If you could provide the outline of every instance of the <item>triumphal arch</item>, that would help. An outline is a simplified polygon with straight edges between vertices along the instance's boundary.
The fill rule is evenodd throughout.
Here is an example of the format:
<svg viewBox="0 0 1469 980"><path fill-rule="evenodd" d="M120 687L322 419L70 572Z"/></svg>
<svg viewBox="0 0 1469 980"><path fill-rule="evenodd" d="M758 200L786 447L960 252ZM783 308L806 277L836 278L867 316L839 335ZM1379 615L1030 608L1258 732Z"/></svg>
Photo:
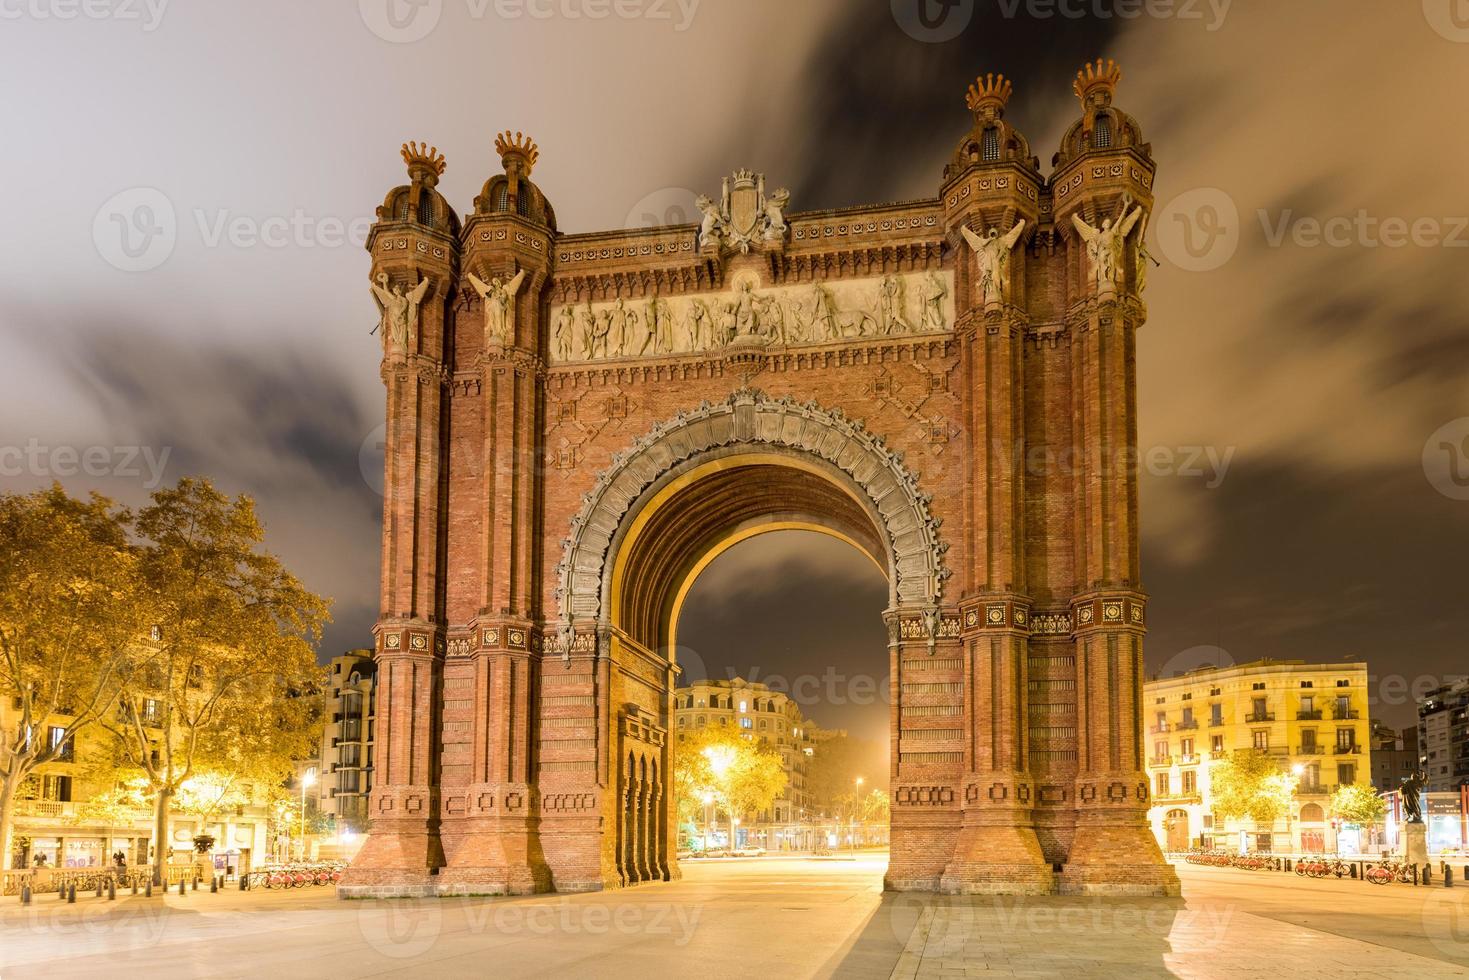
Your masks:
<svg viewBox="0 0 1469 980"><path fill-rule="evenodd" d="M1139 579L1134 348L1148 269L1143 237L1156 168L1137 121L1114 105L1118 66L1097 61L1073 80L1081 108L1045 175L1024 136L1004 117L1012 83L987 74L967 89L970 119L927 199L804 213L762 174L739 169L699 201L698 224L563 234L546 193L530 179L538 148L518 132L495 140L501 164L462 220L435 188L446 161L430 146L404 146L410 182L389 192L370 235L371 289L381 313L387 437L371 833L341 888L344 895L500 893L611 888L678 878L671 787L674 611L699 568L730 542L777 525L821 528L855 543L887 572L891 691L891 888L959 892L1170 894L1178 885L1148 830L1140 701L1147 605Z"/></svg>

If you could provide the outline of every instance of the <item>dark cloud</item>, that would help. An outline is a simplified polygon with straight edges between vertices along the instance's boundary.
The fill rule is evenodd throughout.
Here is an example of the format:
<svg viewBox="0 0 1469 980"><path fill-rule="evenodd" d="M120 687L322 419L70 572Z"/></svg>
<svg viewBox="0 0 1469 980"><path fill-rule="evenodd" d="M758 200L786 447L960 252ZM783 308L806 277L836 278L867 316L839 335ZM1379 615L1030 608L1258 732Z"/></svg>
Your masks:
<svg viewBox="0 0 1469 980"><path fill-rule="evenodd" d="M1069 85L1081 63L1107 54L1120 22L1087 17L1076 19L1039 19L1025 15L1007 16L1003 5L983 0L971 5L967 26L954 38L933 43L905 31L887 2L850 4L808 57L804 101L803 169L793 182L795 206L804 210L937 195L943 165L970 123L963 95L978 73L1002 73L1015 82L1015 93L1006 116L1025 132L1046 171L1054 146L1043 141L1058 139L1074 104ZM944 7L928 0L912 0L913 6Z"/></svg>
<svg viewBox="0 0 1469 980"><path fill-rule="evenodd" d="M884 693L889 669L886 632L881 616L888 603L888 581L871 559L847 543L817 532L791 530L766 533L733 546L704 569L686 598L679 623L678 642L689 677L767 679L773 687L795 696L806 715L827 728L846 728L867 738L885 737L889 714Z"/></svg>

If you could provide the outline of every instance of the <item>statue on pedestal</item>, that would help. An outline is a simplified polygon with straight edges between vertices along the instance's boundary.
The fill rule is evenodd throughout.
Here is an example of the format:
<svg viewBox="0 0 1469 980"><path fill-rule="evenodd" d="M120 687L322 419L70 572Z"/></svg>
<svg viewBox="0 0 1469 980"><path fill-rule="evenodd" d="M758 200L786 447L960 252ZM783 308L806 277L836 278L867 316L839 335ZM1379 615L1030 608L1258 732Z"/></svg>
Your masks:
<svg viewBox="0 0 1469 980"><path fill-rule="evenodd" d="M1026 225L1025 219L1020 219L1010 231L1002 236L997 228L991 227L986 236L982 238L965 226L961 226L961 231L977 257L981 298L981 305L987 307L992 304L1007 302L1010 296L1010 255Z"/></svg>
<svg viewBox="0 0 1469 980"><path fill-rule="evenodd" d="M1426 773L1421 769L1415 769L1402 783L1400 789L1400 796L1406 817L1406 823L1413 824L1423 824L1422 801L1422 793L1426 784Z"/></svg>
<svg viewBox="0 0 1469 980"><path fill-rule="evenodd" d="M389 287L389 278L386 272L379 272L370 288L380 313L380 324L375 330L381 329L385 354L396 350L409 354L416 334L419 306L427 291L430 281L424 278L411 290L406 292L401 284Z"/></svg>
<svg viewBox="0 0 1469 980"><path fill-rule="evenodd" d="M485 329L485 342L487 346L492 343L507 345L513 342L515 323L514 299L523 281L526 270L522 269L507 281L494 276L487 284L471 272L467 276L483 302Z"/></svg>

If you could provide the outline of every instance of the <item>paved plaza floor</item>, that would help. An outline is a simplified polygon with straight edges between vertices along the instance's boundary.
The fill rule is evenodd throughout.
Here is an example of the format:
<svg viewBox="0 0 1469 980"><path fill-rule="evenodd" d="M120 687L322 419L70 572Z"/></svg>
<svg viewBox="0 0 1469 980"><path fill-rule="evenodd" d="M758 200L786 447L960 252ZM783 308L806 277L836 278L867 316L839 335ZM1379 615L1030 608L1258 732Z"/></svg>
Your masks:
<svg viewBox="0 0 1469 980"><path fill-rule="evenodd" d="M1183 899L1130 900L967 898L881 893L882 857L866 856L853 860L772 858L687 863L681 882L599 894L501 899L338 901L328 888L101 900L80 896L73 906L44 895L25 908L12 899L0 900L0 978L133 977L629 977L637 980L806 977L937 978L977 976L1194 977L1469 977L1469 887L1432 889L1299 879L1292 875L1182 866Z"/></svg>

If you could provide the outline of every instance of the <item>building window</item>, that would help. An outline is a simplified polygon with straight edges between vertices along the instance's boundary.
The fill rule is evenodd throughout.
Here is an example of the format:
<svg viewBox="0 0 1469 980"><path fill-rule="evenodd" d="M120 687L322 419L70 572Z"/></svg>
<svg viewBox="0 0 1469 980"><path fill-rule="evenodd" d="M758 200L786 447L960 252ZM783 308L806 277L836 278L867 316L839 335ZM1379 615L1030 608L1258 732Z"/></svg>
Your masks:
<svg viewBox="0 0 1469 980"><path fill-rule="evenodd" d="M1254 682L1252 686L1252 690L1265 690L1267 685L1263 682Z"/></svg>
<svg viewBox="0 0 1469 980"><path fill-rule="evenodd" d="M1269 734L1268 730L1262 729L1257 729L1252 732L1252 745L1255 750L1263 752L1269 750Z"/></svg>
<svg viewBox="0 0 1469 980"><path fill-rule="evenodd" d="M747 703L745 700L741 700L739 704L739 711L742 713L747 712Z"/></svg>
<svg viewBox="0 0 1469 980"><path fill-rule="evenodd" d="M1197 792L1197 775L1194 770L1190 769L1182 771L1182 793L1189 794Z"/></svg>
<svg viewBox="0 0 1469 980"><path fill-rule="evenodd" d="M1304 689L1309 688L1313 688L1315 682L1308 680L1304 680L1300 682L1300 687Z"/></svg>
<svg viewBox="0 0 1469 980"><path fill-rule="evenodd" d="M1223 724L1222 719L1222 705L1218 703L1210 705L1210 722L1211 726L1219 726Z"/></svg>
<svg viewBox="0 0 1469 980"><path fill-rule="evenodd" d="M740 719L740 726L745 729L749 729L752 728L752 720L747 717Z"/></svg>
<svg viewBox="0 0 1469 980"><path fill-rule="evenodd" d="M1302 755L1316 751L1316 741L1317 733L1315 729L1302 729L1301 733L1302 745L1301 743Z"/></svg>
<svg viewBox="0 0 1469 980"><path fill-rule="evenodd" d="M1335 682L1337 687L1350 687L1350 681L1345 679L1339 679Z"/></svg>
<svg viewBox="0 0 1469 980"><path fill-rule="evenodd" d="M1110 116L1099 113L1095 119L1093 147L1100 149L1109 148L1112 144L1112 129Z"/></svg>
<svg viewBox="0 0 1469 980"><path fill-rule="evenodd" d="M1168 772L1160 772L1155 775L1155 795L1162 796L1170 795L1170 777Z"/></svg>
<svg viewBox="0 0 1469 980"><path fill-rule="evenodd" d="M982 135L981 152L982 160L986 162L998 161L1000 157L1000 147L999 132L996 127L989 127L984 130Z"/></svg>
<svg viewBox="0 0 1469 980"><path fill-rule="evenodd" d="M1224 739L1223 735L1212 735L1211 747L1211 751L1215 753L1222 753L1224 750Z"/></svg>
<svg viewBox="0 0 1469 980"><path fill-rule="evenodd" d="M1169 744L1167 740L1155 741L1155 749L1154 758L1160 760L1168 758L1169 754Z"/></svg>
<svg viewBox="0 0 1469 980"><path fill-rule="evenodd" d="M1194 740L1191 738L1183 738L1180 744L1180 754L1186 757L1194 755Z"/></svg>
<svg viewBox="0 0 1469 980"><path fill-rule="evenodd" d="M1336 732L1336 744L1339 751L1348 752L1352 751L1355 747L1355 728L1338 728Z"/></svg>
<svg viewBox="0 0 1469 980"><path fill-rule="evenodd" d="M1356 769L1354 765L1350 764L1339 764L1337 768L1338 784L1347 785L1355 783L1355 777Z"/></svg>

